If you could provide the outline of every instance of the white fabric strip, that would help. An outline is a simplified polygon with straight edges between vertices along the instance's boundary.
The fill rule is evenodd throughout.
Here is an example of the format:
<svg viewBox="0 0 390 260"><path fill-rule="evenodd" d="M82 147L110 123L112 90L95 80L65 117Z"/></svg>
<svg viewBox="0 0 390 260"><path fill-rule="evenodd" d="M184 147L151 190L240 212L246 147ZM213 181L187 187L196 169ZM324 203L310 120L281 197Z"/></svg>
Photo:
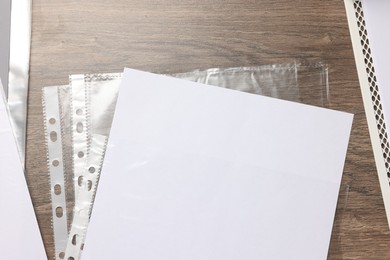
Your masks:
<svg viewBox="0 0 390 260"><path fill-rule="evenodd" d="M52 211L52 222L54 235L55 249L55 259L63 259L67 239L68 235L66 203L64 173L61 130L60 117L58 94L58 87L47 87L43 89L43 103L45 127L46 142L47 146L48 166L51 189Z"/></svg>

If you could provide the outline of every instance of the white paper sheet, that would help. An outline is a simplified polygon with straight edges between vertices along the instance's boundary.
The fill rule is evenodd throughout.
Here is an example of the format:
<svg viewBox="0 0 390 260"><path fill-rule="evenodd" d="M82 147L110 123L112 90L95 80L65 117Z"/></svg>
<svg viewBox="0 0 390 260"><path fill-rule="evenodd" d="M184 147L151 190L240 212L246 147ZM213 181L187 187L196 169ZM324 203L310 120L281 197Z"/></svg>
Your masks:
<svg viewBox="0 0 390 260"><path fill-rule="evenodd" d="M362 2L366 24L373 61L382 104L386 125L388 129L390 125L390 75L389 71L390 65L390 35L388 32L388 28L390 28L390 18L389 14L390 10L390 1L386 0L364 0Z"/></svg>
<svg viewBox="0 0 390 260"><path fill-rule="evenodd" d="M121 87L107 152L82 259L89 260L109 259L176 260L195 260L322 259L326 259L352 120L352 115L345 113L224 89L138 71L126 69Z"/></svg>
<svg viewBox="0 0 390 260"><path fill-rule="evenodd" d="M47 259L40 232L38 226L25 178L20 158L18 154L16 143L9 121L7 111L3 101L2 90L0 96L0 224L0 259L20 260L23 259L33 259L40 260ZM1 82L0 87L2 88Z"/></svg>
<svg viewBox="0 0 390 260"><path fill-rule="evenodd" d="M1 0L0 3L0 77L2 81L3 86L5 86L4 90L7 95L8 83L9 64L10 48L10 37L11 15L11 0Z"/></svg>

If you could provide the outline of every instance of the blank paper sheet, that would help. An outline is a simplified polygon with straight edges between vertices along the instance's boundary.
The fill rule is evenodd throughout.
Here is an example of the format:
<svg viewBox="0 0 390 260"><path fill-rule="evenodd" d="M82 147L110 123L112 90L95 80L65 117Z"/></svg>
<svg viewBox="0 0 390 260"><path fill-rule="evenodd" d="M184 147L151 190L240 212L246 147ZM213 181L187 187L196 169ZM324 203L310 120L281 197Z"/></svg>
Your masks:
<svg viewBox="0 0 390 260"><path fill-rule="evenodd" d="M163 260L193 260L326 259L352 122L352 115L344 113L196 83L134 70L125 69L105 161L85 245L83 259L87 260L112 259Z"/></svg>
<svg viewBox="0 0 390 260"><path fill-rule="evenodd" d="M3 100L0 89L0 259L18 260L23 259L31 259L42 260L47 259L43 243L30 196L21 162L17 149L16 142L10 125L6 107ZM0 87L2 88L1 82Z"/></svg>

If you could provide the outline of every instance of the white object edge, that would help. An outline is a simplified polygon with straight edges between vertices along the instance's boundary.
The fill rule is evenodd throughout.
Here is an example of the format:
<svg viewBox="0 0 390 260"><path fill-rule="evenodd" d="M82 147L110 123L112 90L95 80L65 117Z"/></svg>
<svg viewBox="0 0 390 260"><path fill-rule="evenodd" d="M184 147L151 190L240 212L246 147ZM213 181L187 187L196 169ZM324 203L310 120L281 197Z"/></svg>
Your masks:
<svg viewBox="0 0 390 260"><path fill-rule="evenodd" d="M389 227L390 229L390 187L382 149L381 146L382 143L378 133L377 122L373 105L372 96L370 91L369 76L366 70L365 57L363 53L363 47L361 43L361 39L357 22L356 13L354 2L361 2L358 0L344 0L352 42L358 75L368 124L370 137L373 149L376 166L381 188L385 209Z"/></svg>
<svg viewBox="0 0 390 260"><path fill-rule="evenodd" d="M27 111L27 100L28 94L29 72L30 51L31 37L31 12L32 0L12 0L11 19L10 46L9 76L8 95L8 101L11 117L11 122L17 142L19 153L24 165L25 156Z"/></svg>

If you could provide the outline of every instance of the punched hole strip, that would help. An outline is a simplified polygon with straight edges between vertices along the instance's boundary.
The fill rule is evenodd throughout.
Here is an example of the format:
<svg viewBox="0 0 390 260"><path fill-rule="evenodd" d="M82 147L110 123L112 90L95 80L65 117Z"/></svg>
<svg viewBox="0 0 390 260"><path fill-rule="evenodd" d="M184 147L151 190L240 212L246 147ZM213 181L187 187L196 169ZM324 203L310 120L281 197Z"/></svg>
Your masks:
<svg viewBox="0 0 390 260"><path fill-rule="evenodd" d="M386 169L389 186L390 186L390 152L389 141L385 123L383 109L382 109L380 93L375 74L375 70L373 60L371 53L371 49L369 43L369 38L366 26L364 15L363 8L361 0L354 0L354 4L357 27L359 28L359 34L361 41L362 52L364 56L364 62L370 89L371 97L372 101L372 105L374 109L375 117L377 125L376 125L381 144L383 159L384 160Z"/></svg>
<svg viewBox="0 0 390 260"><path fill-rule="evenodd" d="M359 81L362 94L366 117L368 124L370 137L373 149L377 172L389 226L390 228L390 155L389 138L384 118L384 111L382 106L380 86L378 85L372 52L370 45L370 32L367 31L366 21L364 13L364 8L365 2L369 3L370 0L365 1L361 0L344 0L352 42Z"/></svg>
<svg viewBox="0 0 390 260"><path fill-rule="evenodd" d="M79 198L80 202L75 207L72 225L69 234L65 255L65 259L80 259L84 244L85 237L87 230L93 205L93 201L95 196L98 182L100 175L105 152L107 144L108 137L100 135L92 135L88 161L85 167L84 175L80 175L79 186Z"/></svg>
<svg viewBox="0 0 390 260"><path fill-rule="evenodd" d="M64 172L62 142L60 118L60 111L57 87L47 87L43 89L43 99L42 97L43 107L45 132L47 153L47 162L49 174L51 190L50 190L52 205L52 226L54 235L55 253L55 259L63 259L65 251L68 235L67 217Z"/></svg>
<svg viewBox="0 0 390 260"><path fill-rule="evenodd" d="M75 200L75 207L79 201L79 190L80 188L78 184L80 176L84 175L84 169L87 162L88 154L89 133L88 98L87 88L84 83L83 76L81 75L73 75L70 86L71 90L71 110L72 132L73 161L74 184ZM78 77L82 77L82 80L79 80Z"/></svg>

